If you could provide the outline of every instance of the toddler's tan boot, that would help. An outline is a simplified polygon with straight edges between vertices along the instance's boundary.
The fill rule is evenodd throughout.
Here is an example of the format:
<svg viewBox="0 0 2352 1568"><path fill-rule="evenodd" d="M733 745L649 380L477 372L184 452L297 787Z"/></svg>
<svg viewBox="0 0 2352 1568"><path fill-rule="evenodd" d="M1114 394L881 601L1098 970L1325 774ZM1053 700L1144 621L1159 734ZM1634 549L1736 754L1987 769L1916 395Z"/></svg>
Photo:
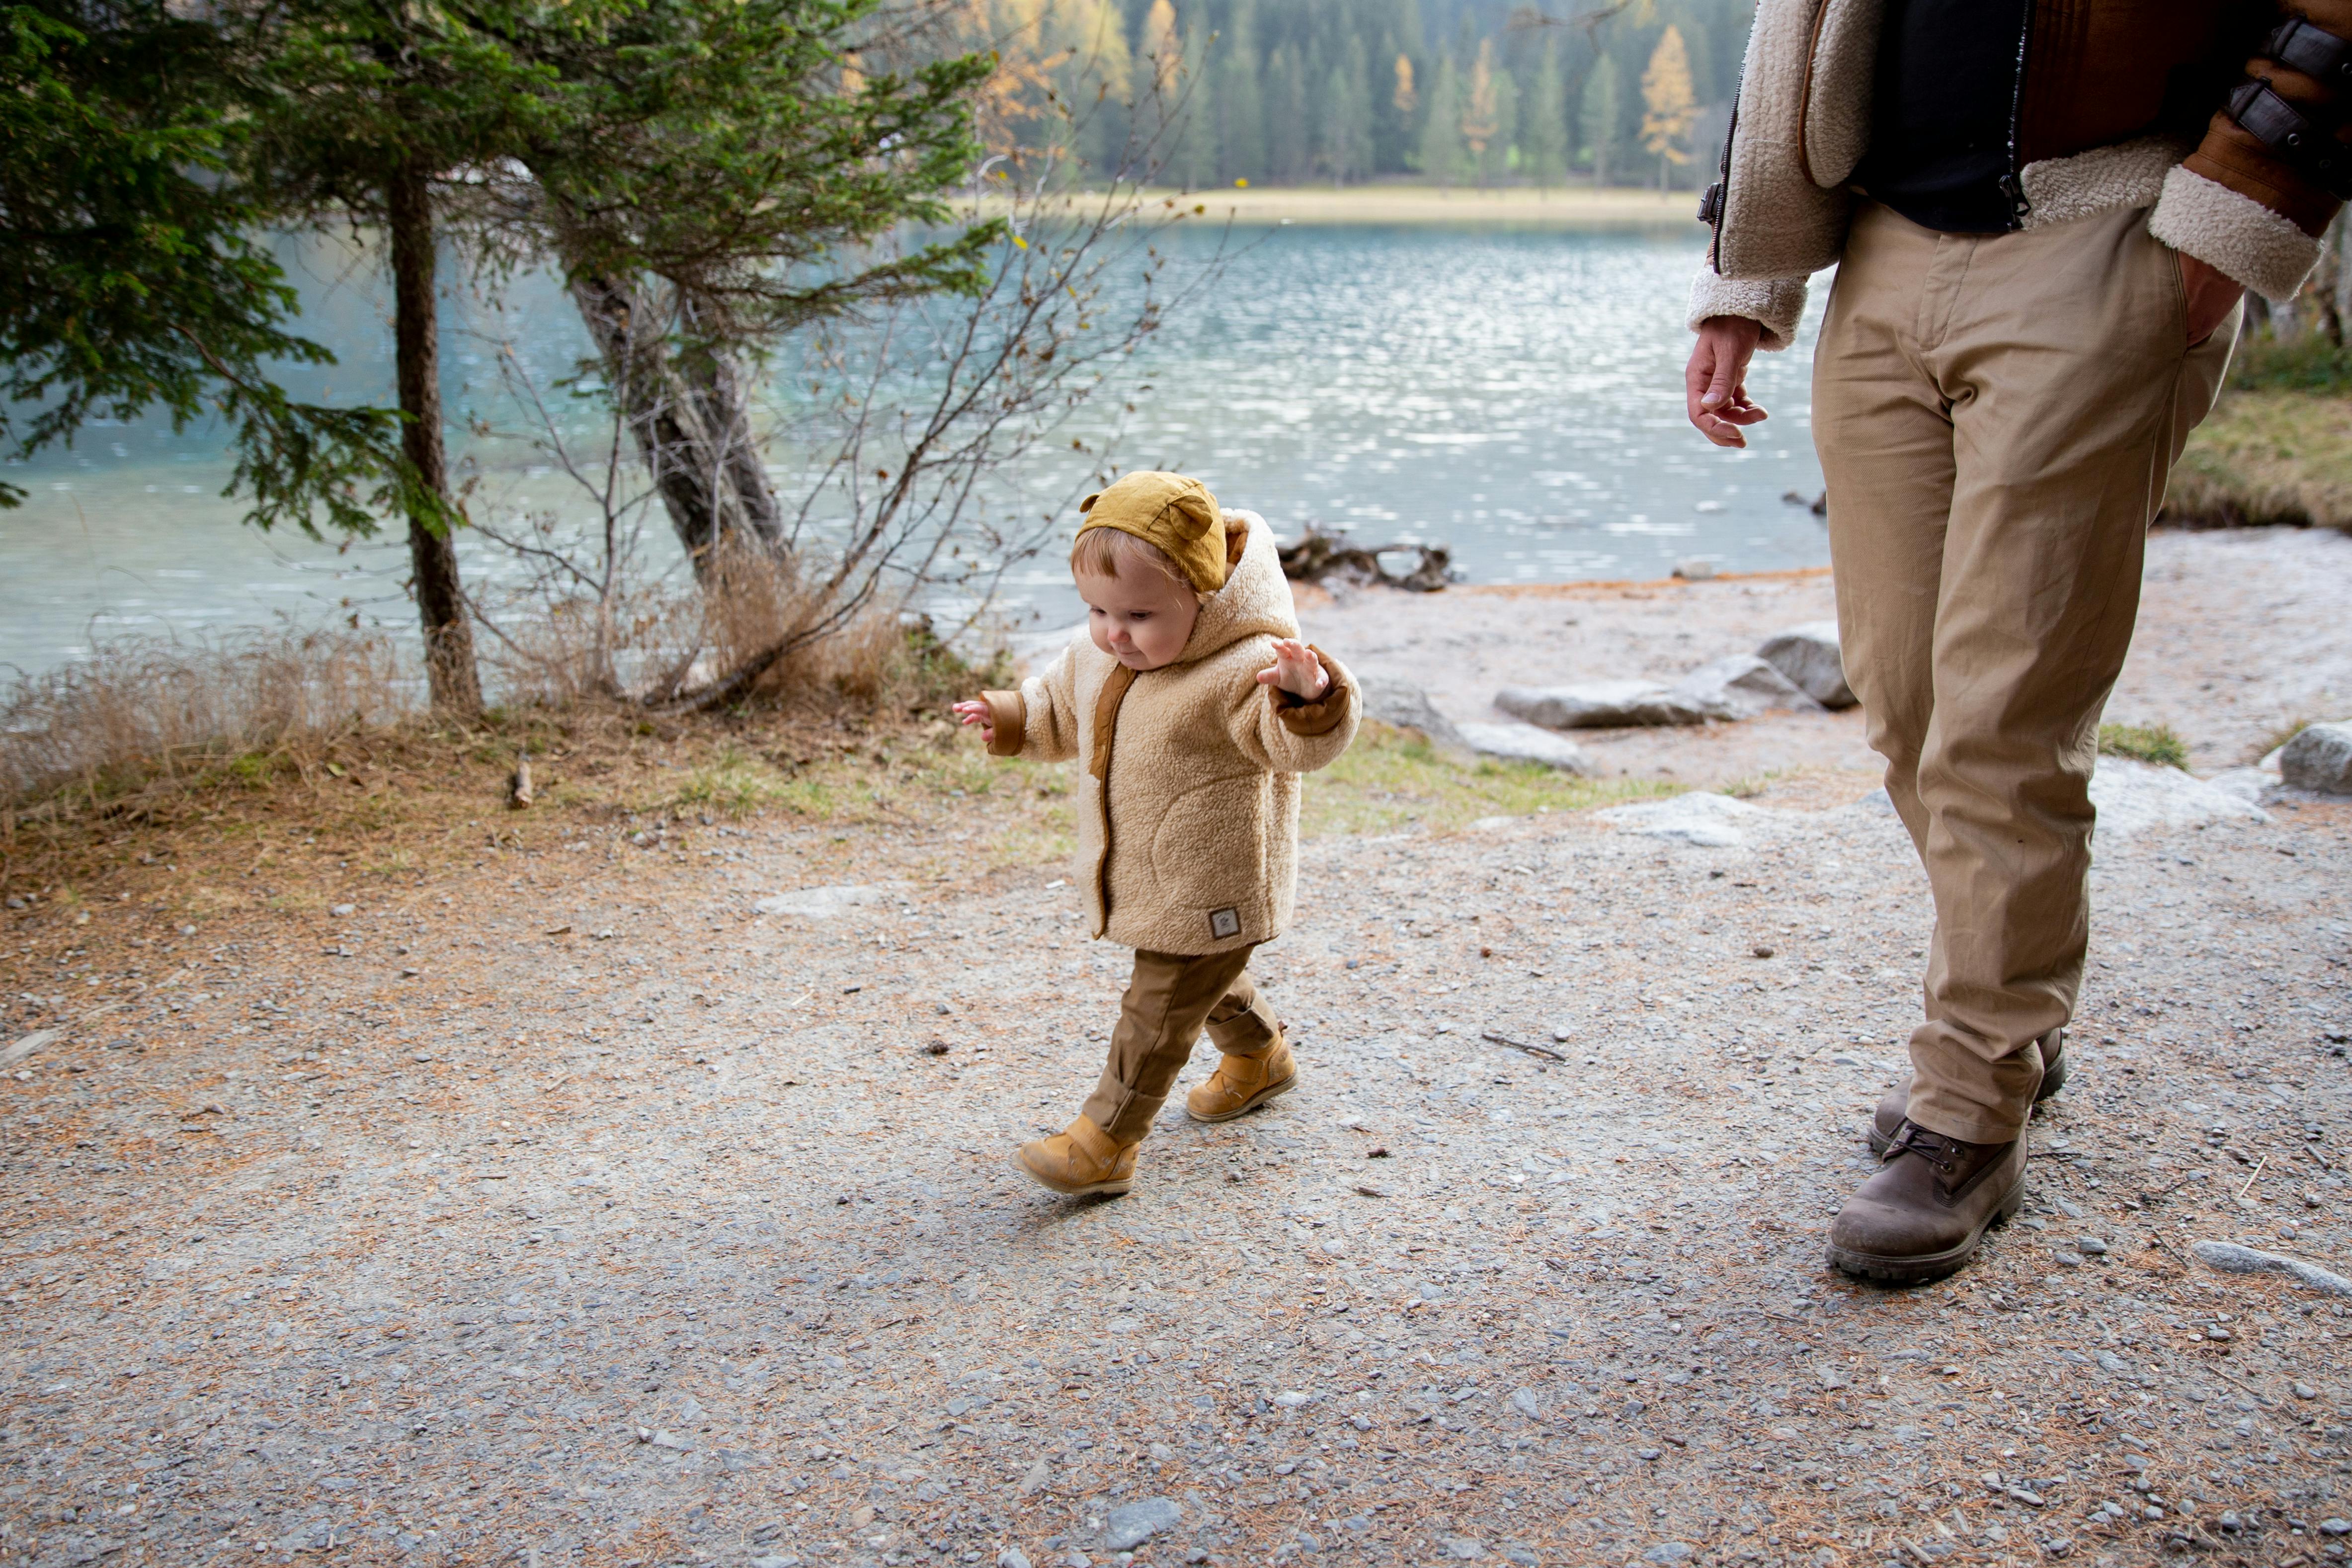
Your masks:
<svg viewBox="0 0 2352 1568"><path fill-rule="evenodd" d="M1234 1119L1294 1087L1297 1076L1296 1064L1286 1041L1278 1041L1269 1051L1255 1057L1222 1056L1219 1066L1207 1081L1187 1094L1186 1108L1192 1118L1208 1123Z"/></svg>
<svg viewBox="0 0 2352 1568"><path fill-rule="evenodd" d="M1123 1194L1130 1191L1138 1143L1119 1144L1083 1114L1062 1133L1024 1143L1013 1155L1013 1163L1029 1176L1053 1191L1068 1195Z"/></svg>

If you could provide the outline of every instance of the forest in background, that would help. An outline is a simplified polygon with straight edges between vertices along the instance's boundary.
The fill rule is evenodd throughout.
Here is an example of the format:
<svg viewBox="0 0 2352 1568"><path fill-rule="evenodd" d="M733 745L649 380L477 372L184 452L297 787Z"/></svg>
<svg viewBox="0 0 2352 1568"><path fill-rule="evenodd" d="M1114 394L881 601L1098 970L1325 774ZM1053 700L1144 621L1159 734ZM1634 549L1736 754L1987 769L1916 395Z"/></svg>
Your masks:
<svg viewBox="0 0 2352 1568"><path fill-rule="evenodd" d="M1417 174L1442 184L1664 184L1681 189L1703 183L1734 91L1754 9L1752 0L1644 0L1551 12L1482 0L974 0L966 41L995 48L1005 60L997 102L1004 121L991 141L1031 152L1059 151L1098 177L1133 171L1141 147L1161 180L1192 188L1250 183L1352 182Z"/></svg>

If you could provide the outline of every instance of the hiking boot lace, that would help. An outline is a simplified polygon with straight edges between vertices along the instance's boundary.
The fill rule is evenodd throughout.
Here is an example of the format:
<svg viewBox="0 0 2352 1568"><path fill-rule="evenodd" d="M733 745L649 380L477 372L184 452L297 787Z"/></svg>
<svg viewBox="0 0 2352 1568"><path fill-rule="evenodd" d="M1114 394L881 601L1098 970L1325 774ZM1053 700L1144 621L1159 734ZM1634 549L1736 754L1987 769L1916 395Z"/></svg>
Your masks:
<svg viewBox="0 0 2352 1568"><path fill-rule="evenodd" d="M1889 1146L1886 1157L1890 1160L1898 1153L1906 1152L1918 1155L1948 1177L1955 1168L1958 1151L1951 1141L1906 1120Z"/></svg>

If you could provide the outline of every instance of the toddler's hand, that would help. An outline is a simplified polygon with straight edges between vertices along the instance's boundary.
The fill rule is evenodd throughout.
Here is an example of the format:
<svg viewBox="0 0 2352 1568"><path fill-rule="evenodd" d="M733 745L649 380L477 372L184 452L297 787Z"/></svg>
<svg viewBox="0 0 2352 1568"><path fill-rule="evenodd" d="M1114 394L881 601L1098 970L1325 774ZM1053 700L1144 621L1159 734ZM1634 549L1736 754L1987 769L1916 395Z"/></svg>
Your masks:
<svg viewBox="0 0 2352 1568"><path fill-rule="evenodd" d="M990 721L991 711L988 703L978 700L968 700L952 704L952 710L961 724L981 726L980 733L984 744L993 744L994 731Z"/></svg>
<svg viewBox="0 0 2352 1568"><path fill-rule="evenodd" d="M1318 700L1329 689L1329 678L1313 650L1297 640L1278 639L1275 644L1276 666L1259 672L1255 679L1260 684L1275 686L1307 701Z"/></svg>

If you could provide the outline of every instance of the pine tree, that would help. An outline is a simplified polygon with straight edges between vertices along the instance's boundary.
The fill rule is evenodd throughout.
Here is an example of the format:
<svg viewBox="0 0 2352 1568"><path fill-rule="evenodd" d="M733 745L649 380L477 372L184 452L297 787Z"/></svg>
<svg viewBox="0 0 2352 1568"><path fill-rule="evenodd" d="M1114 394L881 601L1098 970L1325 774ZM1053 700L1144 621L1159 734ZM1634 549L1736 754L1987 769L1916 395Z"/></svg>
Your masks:
<svg viewBox="0 0 2352 1568"><path fill-rule="evenodd" d="M1370 171L1370 110L1362 77L1337 65L1327 75L1318 153L1320 162L1337 185L1363 177Z"/></svg>
<svg viewBox="0 0 2352 1568"><path fill-rule="evenodd" d="M1224 55L1216 94L1219 115L1218 163L1220 180L1236 184L1264 177L1266 170L1266 145L1260 73L1262 65L1255 42L1255 8L1252 0L1237 0L1232 14L1229 38L1220 39L1220 51Z"/></svg>
<svg viewBox="0 0 2352 1568"><path fill-rule="evenodd" d="M1642 83L1645 110L1642 129L1644 148L1659 157L1659 189L1667 190L1669 168L1691 161L1685 146L1696 120L1696 106L1686 53L1678 27L1669 25L1664 32L1645 70Z"/></svg>
<svg viewBox="0 0 2352 1568"><path fill-rule="evenodd" d="M1492 110L1493 132L1480 165L1482 184L1507 176L1512 165L1519 125L1519 95L1516 79L1507 69L1496 68L1492 74Z"/></svg>
<svg viewBox="0 0 2352 1568"><path fill-rule="evenodd" d="M1184 65L1173 6L1169 0L1152 0L1142 25L1133 76L1136 100L1132 108L1134 132L1146 162L1162 177L1182 180L1181 173L1172 168L1179 132L1178 114L1183 89Z"/></svg>
<svg viewBox="0 0 2352 1568"><path fill-rule="evenodd" d="M1306 76L1297 49L1285 47L1275 49L1267 58L1266 157L1272 177L1286 184L1302 179L1309 170L1311 153L1306 98Z"/></svg>
<svg viewBox="0 0 2352 1568"><path fill-rule="evenodd" d="M1523 139L1529 175L1539 192L1566 178L1568 133L1562 81L1559 68L1557 37L1546 38L1531 96Z"/></svg>
<svg viewBox="0 0 2352 1568"><path fill-rule="evenodd" d="M1598 188L1607 185L1612 150L1619 135L1622 118L1620 77L1614 59L1604 52L1600 56L1584 86L1580 109L1580 128L1592 166L1594 186Z"/></svg>
<svg viewBox="0 0 2352 1568"><path fill-rule="evenodd" d="M1459 120L1460 137L1466 148L1470 163L1483 186L1488 175L1488 150L1499 132L1496 76L1494 67L1491 40L1482 40L1475 58Z"/></svg>
<svg viewBox="0 0 2352 1568"><path fill-rule="evenodd" d="M1453 57L1442 55L1435 80L1426 99L1426 115L1419 151L1422 173L1444 188L1451 185L1463 174L1465 159L1461 132L1461 92Z"/></svg>
<svg viewBox="0 0 2352 1568"><path fill-rule="evenodd" d="M1180 116L1170 160L1174 173L1187 188L1199 189L1217 182L1217 110L1214 73L1206 33L1197 10L1183 42L1183 71L1178 87Z"/></svg>

